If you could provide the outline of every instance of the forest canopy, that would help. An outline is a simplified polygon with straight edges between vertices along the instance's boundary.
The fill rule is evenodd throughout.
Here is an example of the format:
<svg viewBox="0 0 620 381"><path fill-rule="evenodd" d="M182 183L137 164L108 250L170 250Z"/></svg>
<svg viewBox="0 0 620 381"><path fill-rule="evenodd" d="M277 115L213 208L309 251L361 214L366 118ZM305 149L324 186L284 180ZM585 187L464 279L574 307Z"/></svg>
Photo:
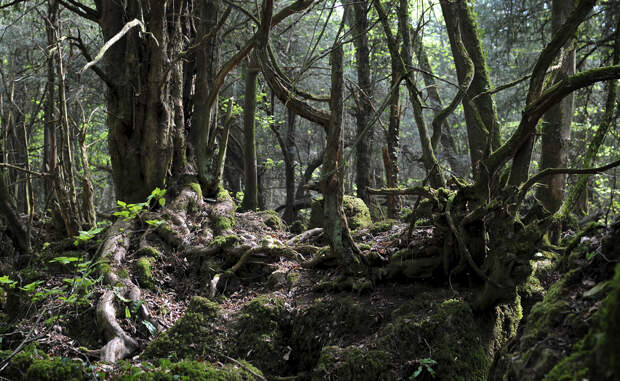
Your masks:
<svg viewBox="0 0 620 381"><path fill-rule="evenodd" d="M17 0L0 2L0 302L0 375L34 380L71 378L158 379L164 375L194 379L431 379L559 379L572 372L577 378L612 379L620 374L616 343L620 270L616 271L620 238L616 181L620 162L617 81L620 77L620 1L616 0L285 0L139 0ZM553 333L554 321L573 336L554 347L527 349ZM472 342L472 348L453 348L454 342ZM587 319L588 325L575 328L576 321Z"/></svg>

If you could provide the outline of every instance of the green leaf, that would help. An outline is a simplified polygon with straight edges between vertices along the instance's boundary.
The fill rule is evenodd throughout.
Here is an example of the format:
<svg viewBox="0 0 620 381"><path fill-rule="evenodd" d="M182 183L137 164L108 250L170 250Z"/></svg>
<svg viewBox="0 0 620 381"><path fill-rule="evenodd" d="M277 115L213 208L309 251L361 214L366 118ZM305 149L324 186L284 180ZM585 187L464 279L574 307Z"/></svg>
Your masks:
<svg viewBox="0 0 620 381"><path fill-rule="evenodd" d="M77 257L70 257L58 256L48 261L51 263L55 263L68 264L74 262L79 261L79 258Z"/></svg>
<svg viewBox="0 0 620 381"><path fill-rule="evenodd" d="M41 280L40 280L28 284L23 287L20 287L20 289L27 292L31 292L35 291L38 286L44 282Z"/></svg>
<svg viewBox="0 0 620 381"><path fill-rule="evenodd" d="M165 198L160 198L158 201L160 206L163 207L164 207L166 202Z"/></svg>
<svg viewBox="0 0 620 381"><path fill-rule="evenodd" d="M125 303L128 303L132 301L128 299L123 297L115 288L114 293L118 299Z"/></svg>
<svg viewBox="0 0 620 381"><path fill-rule="evenodd" d="M9 279L8 275L3 275L5 276L0 277L0 285L7 285L11 288L14 288L17 282L10 279Z"/></svg>
<svg viewBox="0 0 620 381"><path fill-rule="evenodd" d="M131 318L131 314L128 306L125 306L125 316L128 320L129 319Z"/></svg>
<svg viewBox="0 0 620 381"><path fill-rule="evenodd" d="M155 335L157 333L157 329L156 328L151 322L144 320L143 319L142 323L147 329L151 335Z"/></svg>

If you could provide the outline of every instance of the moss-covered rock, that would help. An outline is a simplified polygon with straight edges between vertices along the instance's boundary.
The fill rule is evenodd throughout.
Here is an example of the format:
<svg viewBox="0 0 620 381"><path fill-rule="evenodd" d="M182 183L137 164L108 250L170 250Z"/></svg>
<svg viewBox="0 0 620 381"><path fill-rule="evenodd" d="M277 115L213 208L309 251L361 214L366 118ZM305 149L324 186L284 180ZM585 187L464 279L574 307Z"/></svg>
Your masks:
<svg viewBox="0 0 620 381"><path fill-rule="evenodd" d="M161 256L161 252L156 248L152 246L143 246L136 251L135 256L138 257L151 257L155 259L159 259Z"/></svg>
<svg viewBox="0 0 620 381"><path fill-rule="evenodd" d="M434 369L438 379L453 380L485 380L490 365L490 361L485 346L480 337L472 311L468 303L457 299L448 299L435 306L431 313L409 312L405 309L395 312L395 318L379 334L380 348L390 351L400 364L406 364L409 360L426 358L430 356L436 363ZM405 367L402 371L401 377L409 378L416 369Z"/></svg>
<svg viewBox="0 0 620 381"><path fill-rule="evenodd" d="M12 358L7 368L1 374L11 380L40 381L76 381L89 380L93 377L88 370L87 366L81 361L65 358L49 358L36 354L30 349L19 353ZM4 351L0 353L0 360L9 355L11 351Z"/></svg>
<svg viewBox="0 0 620 381"><path fill-rule="evenodd" d="M372 223L369 210L365 203L360 199L356 197L345 195L343 201L344 212L348 222L349 228L353 230L369 226ZM323 210L323 199L321 198L312 201L310 223L310 228L321 227L323 226L323 221L324 217Z"/></svg>
<svg viewBox="0 0 620 381"><path fill-rule="evenodd" d="M291 225L289 229L291 233L297 234L301 234L303 232L307 230L307 226L303 221L299 220L295 220Z"/></svg>
<svg viewBox="0 0 620 381"><path fill-rule="evenodd" d="M369 333L373 326L377 324L377 317L373 315L371 310L363 306L352 297L338 297L332 298L327 297L317 299L309 306L298 311L293 320L290 343L293 350L291 356L291 364L300 371L310 371L316 365L321 353L322 348L327 345L342 344L343 337Z"/></svg>
<svg viewBox="0 0 620 381"><path fill-rule="evenodd" d="M374 350L363 347L351 346L344 348L340 348L336 346L327 346L322 349L318 363L312 372L312 381L326 380L353 381L368 381L391 380L395 380L395 375L390 372L391 366L391 360L389 352L378 350Z"/></svg>
<svg viewBox="0 0 620 381"><path fill-rule="evenodd" d="M286 225L282 221L279 215L276 211L272 210L266 210L258 212L258 214L264 224L273 230L277 230L282 231L286 229Z"/></svg>
<svg viewBox="0 0 620 381"><path fill-rule="evenodd" d="M258 376L262 377L262 373L257 369L247 362L241 361L237 364L213 365L207 363L195 361L184 361L173 363L163 361L161 365L155 368L139 367L131 367L128 372L113 378L122 381L175 381L180 380L203 381L248 381L261 380Z"/></svg>
<svg viewBox="0 0 620 381"><path fill-rule="evenodd" d="M208 349L219 349L221 345L221 337L219 337L218 324L221 324L219 313L219 305L203 297L195 296L191 298L190 303L184 316L175 323L173 327L159 336L148 344L142 356L147 359L160 358L169 358L175 360L185 359L204 358L212 354Z"/></svg>
<svg viewBox="0 0 620 381"><path fill-rule="evenodd" d="M135 264L138 280L140 285L144 287L152 289L155 285L151 267L155 263L155 259L151 257L145 256L137 259Z"/></svg>
<svg viewBox="0 0 620 381"><path fill-rule="evenodd" d="M217 216L215 220L215 231L218 235L229 230L234 226L234 222L233 218L222 216Z"/></svg>
<svg viewBox="0 0 620 381"><path fill-rule="evenodd" d="M192 182L188 184L191 189L196 193L199 199L202 199L203 196L202 189L199 183L195 182Z"/></svg>
<svg viewBox="0 0 620 381"><path fill-rule="evenodd" d="M245 358L267 373L272 374L284 367L287 362L282 358L285 351L280 324L283 320L284 306L284 299L263 295L255 298L242 308L235 329L235 356Z"/></svg>

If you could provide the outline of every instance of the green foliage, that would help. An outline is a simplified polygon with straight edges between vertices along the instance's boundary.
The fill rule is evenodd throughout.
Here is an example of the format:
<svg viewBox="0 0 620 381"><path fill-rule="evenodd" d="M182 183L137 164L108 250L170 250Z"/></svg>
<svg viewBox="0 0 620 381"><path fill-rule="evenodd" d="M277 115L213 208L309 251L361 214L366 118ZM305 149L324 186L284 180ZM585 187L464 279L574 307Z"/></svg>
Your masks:
<svg viewBox="0 0 620 381"><path fill-rule="evenodd" d="M0 286L5 287L13 288L16 286L17 282L10 279L9 279L8 275L3 275L5 276L0 277Z"/></svg>
<svg viewBox="0 0 620 381"><path fill-rule="evenodd" d="M151 201L154 201L158 206L164 207L166 201L164 197L167 191L156 187L147 198L145 202L133 204L134 203L127 203L121 200L117 200L117 205L120 210L113 213L114 215L122 218L126 221L129 221L137 217L140 213L151 205ZM155 220L148 220L154 223L158 222Z"/></svg>
<svg viewBox="0 0 620 381"><path fill-rule="evenodd" d="M434 379L436 373L434 369L433 368L437 363L436 361L430 358L423 358L415 361L418 363L418 367L416 370L410 378L411 379L415 379L421 375L424 370L426 370Z"/></svg>

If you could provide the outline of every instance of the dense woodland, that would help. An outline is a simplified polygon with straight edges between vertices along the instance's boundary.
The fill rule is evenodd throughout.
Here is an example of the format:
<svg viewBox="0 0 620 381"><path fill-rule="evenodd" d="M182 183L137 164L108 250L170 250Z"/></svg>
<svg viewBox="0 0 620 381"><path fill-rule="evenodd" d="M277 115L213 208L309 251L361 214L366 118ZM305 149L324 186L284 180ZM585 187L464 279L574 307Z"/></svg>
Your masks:
<svg viewBox="0 0 620 381"><path fill-rule="evenodd" d="M620 202L617 187L620 139L617 82L620 77L620 0L260 0L2 0L0 10L0 380L620 380Z"/></svg>

